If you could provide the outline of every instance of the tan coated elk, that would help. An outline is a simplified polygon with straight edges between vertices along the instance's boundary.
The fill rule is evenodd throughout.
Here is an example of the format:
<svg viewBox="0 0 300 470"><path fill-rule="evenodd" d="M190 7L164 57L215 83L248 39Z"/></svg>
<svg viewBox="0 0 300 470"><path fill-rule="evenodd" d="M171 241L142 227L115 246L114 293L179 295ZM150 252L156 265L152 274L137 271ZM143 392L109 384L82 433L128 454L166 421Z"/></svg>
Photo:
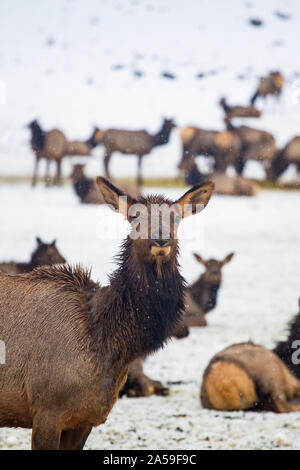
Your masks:
<svg viewBox="0 0 300 470"><path fill-rule="evenodd" d="M250 343L241 343L232 345L216 354L209 363L203 375L200 396L202 404L204 408L228 411L241 410L258 410L273 411L279 413L296 411L300 410L300 382L290 371L275 353L261 346Z"/></svg>
<svg viewBox="0 0 300 470"><path fill-rule="evenodd" d="M0 263L0 271L13 275L20 274L32 271L35 268L39 266L59 264L65 263L66 261L59 252L56 246L56 240L49 244L42 242L39 237L36 238L37 246L31 256L31 261L23 263L17 262Z"/></svg>
<svg viewBox="0 0 300 470"><path fill-rule="evenodd" d="M162 126L156 134L151 134L145 130L134 131L132 130L108 129L104 131L95 128L94 143L97 144L103 144L105 152L104 159L105 176L110 179L109 165L112 154L116 151L126 155L131 154L136 155L138 159L138 165L137 184L142 185L142 177L141 170L143 157L149 154L154 147L164 145L168 143L172 129L176 126L172 119L164 119Z"/></svg>
<svg viewBox="0 0 300 470"><path fill-rule="evenodd" d="M62 161L65 156L89 156L94 145L94 134L86 141L68 141L63 133L59 130L55 129L48 131L44 131L37 120L33 120L28 126L31 131L31 146L36 158L32 182L32 186L36 186L39 162L42 160L46 160L45 184L49 184L49 171L51 162L56 162L56 175L54 179L54 184L59 184L61 180L61 167Z"/></svg>
<svg viewBox="0 0 300 470"><path fill-rule="evenodd" d="M126 379L130 362L158 350L172 334L175 326L181 318L184 307L184 281L178 269L178 251L177 228L182 218L195 214L206 206L213 191L213 182L194 187L175 202L157 195L136 200L125 194L102 177L97 177L97 184L107 204L116 211L123 213L131 226L131 232L125 240L118 258L118 268L110 277L109 285L102 287L91 280L88 272L78 267L73 268L66 266L37 268L30 273L14 276L0 273L0 338L6 344L7 356L6 363L0 367L0 427L32 428L32 449L82 449L93 427L104 423L118 396L120 390ZM167 224L161 216L161 207L170 208L171 216ZM136 237L142 226L147 237Z"/></svg>
<svg viewBox="0 0 300 470"><path fill-rule="evenodd" d="M182 147L183 151L181 160L178 166L179 170L183 170L187 159L200 155L208 157L209 156L213 157L214 163L214 170L222 172L226 170L227 166L235 162L239 155L241 144L239 137L235 134L229 131L218 131L206 130L190 126L182 129L181 134Z"/></svg>
<svg viewBox="0 0 300 470"><path fill-rule="evenodd" d="M279 71L269 72L269 75L260 78L259 83L257 89L253 95L250 100L252 106L254 104L258 97L264 98L269 95L272 95L279 98L282 92L283 87L284 83L284 77Z"/></svg>
<svg viewBox="0 0 300 470"><path fill-rule="evenodd" d="M219 102L219 104L222 108L223 109L226 116L230 119L236 118L237 117L242 118L246 118L253 117L257 118L261 117L261 112L252 105L250 106L243 106L239 105L231 106L227 103L226 97L222 97Z"/></svg>

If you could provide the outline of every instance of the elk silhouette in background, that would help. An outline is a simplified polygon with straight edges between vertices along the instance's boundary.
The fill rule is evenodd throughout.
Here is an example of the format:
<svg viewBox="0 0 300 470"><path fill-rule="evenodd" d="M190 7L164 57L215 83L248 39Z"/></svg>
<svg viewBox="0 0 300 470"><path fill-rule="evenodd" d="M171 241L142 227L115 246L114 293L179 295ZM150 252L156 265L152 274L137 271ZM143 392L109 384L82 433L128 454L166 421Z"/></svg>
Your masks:
<svg viewBox="0 0 300 470"><path fill-rule="evenodd" d="M102 287L90 279L89 273L79 267L73 268L66 266L39 267L29 273L13 276L0 272L0 325L1 337L9 352L5 366L0 368L0 426L32 428L32 449L82 449L93 426L97 426L104 422L117 399L121 388L125 382L129 366L133 360L143 357L159 349L172 334L175 326L181 320L184 307L184 280L179 272L177 228L182 218L196 213L197 209L206 207L213 191L213 183L206 183L191 189L175 202L160 196L150 196L136 200L125 194L104 178L98 177L97 184L107 204L116 211L124 214L131 226L131 232L125 240L119 255L118 268L110 277L109 285ZM160 207L166 204L174 209L170 224L164 225ZM137 224L147 228L148 238L136 238Z"/></svg>
<svg viewBox="0 0 300 470"><path fill-rule="evenodd" d="M168 143L172 129L176 126L172 119L164 119L162 126L156 134L151 134L145 130L134 131L132 130L108 129L104 131L95 128L94 143L97 144L103 144L105 152L104 159L105 176L110 179L109 164L112 154L117 151L123 154L135 154L138 158L138 165L137 184L142 185L142 177L141 172L142 160L144 156L149 154L154 147L164 145Z"/></svg>
<svg viewBox="0 0 300 470"><path fill-rule="evenodd" d="M84 173L85 164L75 164L72 171L71 178L73 183L73 187L76 194L79 198L82 203L87 204L105 204L105 201L102 195L98 190L94 179L87 177ZM138 187L134 185L127 185L123 183L118 182L116 185L118 188L127 193L133 198L138 198L140 195L140 191Z"/></svg>
<svg viewBox="0 0 300 470"><path fill-rule="evenodd" d="M269 73L266 77L261 77L258 85L257 89L253 95L250 100L251 105L254 105L258 97L266 98L268 95L272 95L278 98L281 96L282 91L284 83L284 78L282 74L278 71L274 71Z"/></svg>
<svg viewBox="0 0 300 470"><path fill-rule="evenodd" d="M228 118L225 118L225 123L228 130L234 134L240 139L241 145L239 156L235 159L234 166L238 174L242 175L246 163L250 160L260 161L263 162L266 173L271 165L271 163L277 152L276 142L274 136L269 132L245 126L235 127Z"/></svg>
<svg viewBox="0 0 300 470"><path fill-rule="evenodd" d="M207 157L209 156L213 157L214 163L214 170L218 172L224 172L229 165L234 163L240 152L241 144L239 137L229 131L211 131L189 126L182 129L181 132L181 138L183 151L181 160L178 166L179 169L183 169L186 160L190 158L202 155Z"/></svg>
<svg viewBox="0 0 300 470"><path fill-rule="evenodd" d="M0 263L0 271L13 275L18 274L29 272L35 268L39 266L59 264L65 263L66 261L63 257L58 250L56 246L56 240L49 244L42 242L40 238L38 237L36 238L37 246L31 256L31 260L26 263L12 262L4 263Z"/></svg>
<svg viewBox="0 0 300 470"><path fill-rule="evenodd" d="M300 410L300 381L290 372L288 368L275 353L261 346L250 343L241 343L232 345L216 354L209 363L203 375L200 396L202 404L204 408L228 411L239 410L267 410L279 413L296 411Z"/></svg>
<svg viewBox="0 0 300 470"><path fill-rule="evenodd" d="M200 276L198 280L193 283L186 288L185 305L185 314L184 321L187 327L200 326L207 326L206 314L215 308L217 304L218 293L222 283L222 270L225 264L231 261L231 260L235 253L230 253L221 261L212 258L205 260L199 254L195 253L194 254L195 259L205 267L205 272Z"/></svg>
<svg viewBox="0 0 300 470"><path fill-rule="evenodd" d="M297 173L300 173L300 136L296 136L289 141L282 150L279 151L272 161L269 169L267 173L269 179L273 180L277 180L287 169L293 163L296 167Z"/></svg>
<svg viewBox="0 0 300 470"><path fill-rule="evenodd" d="M94 145L94 134L86 141L68 141L63 133L59 130L55 129L48 131L44 131L37 120L33 120L29 125L31 132L31 146L36 158L32 182L32 186L36 186L39 162L43 159L46 160L45 185L49 184L49 174L50 164L52 161L56 163L56 175L53 181L54 184L59 184L61 180L61 167L62 161L65 156L89 156Z"/></svg>
<svg viewBox="0 0 300 470"><path fill-rule="evenodd" d="M219 104L222 108L223 109L226 116L230 119L237 117L244 118L254 117L257 118L261 117L262 113L252 105L250 106L243 106L239 105L233 106L228 105L227 101L225 97L222 97L219 102Z"/></svg>

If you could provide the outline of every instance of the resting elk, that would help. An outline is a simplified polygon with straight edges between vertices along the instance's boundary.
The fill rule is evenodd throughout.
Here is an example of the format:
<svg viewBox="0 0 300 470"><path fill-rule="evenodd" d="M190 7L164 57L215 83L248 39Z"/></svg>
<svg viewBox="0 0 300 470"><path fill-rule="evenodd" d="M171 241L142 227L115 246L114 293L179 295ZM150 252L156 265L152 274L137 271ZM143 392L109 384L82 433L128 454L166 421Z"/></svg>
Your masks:
<svg viewBox="0 0 300 470"><path fill-rule="evenodd" d="M223 109L226 116L230 119L238 117L241 118L245 118L254 117L258 118L261 117L261 112L252 105L250 106L243 106L239 105L233 106L228 105L227 101L225 97L224 97L220 99L219 103L222 108Z"/></svg>
<svg viewBox="0 0 300 470"><path fill-rule="evenodd" d="M103 287L92 281L88 272L79 267L57 266L36 268L32 272L15 276L0 273L0 337L6 346L6 363L0 367L0 427L32 428L32 449L82 449L93 427L105 422L127 377L129 365L133 360L151 353L162 347L181 318L184 307L184 280L179 272L177 228L182 218L195 214L206 206L213 191L213 182L194 187L174 202L161 196L150 196L136 200L125 194L104 178L97 177L97 184L107 204L116 211L124 214L131 227L130 233L123 243L118 259L118 268L110 277L110 284ZM161 216L161 207L170 209L171 222L166 224ZM136 233L144 233L146 237L138 237Z"/></svg>

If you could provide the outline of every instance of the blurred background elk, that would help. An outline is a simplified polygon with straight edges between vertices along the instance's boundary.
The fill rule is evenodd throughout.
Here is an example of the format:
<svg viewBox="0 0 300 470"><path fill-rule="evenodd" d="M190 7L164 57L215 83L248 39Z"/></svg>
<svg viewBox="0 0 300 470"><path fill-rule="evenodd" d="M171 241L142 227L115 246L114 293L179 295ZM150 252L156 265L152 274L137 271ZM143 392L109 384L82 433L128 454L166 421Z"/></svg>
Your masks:
<svg viewBox="0 0 300 470"><path fill-rule="evenodd" d="M278 71L273 71L266 76L260 78L258 86L256 90L252 96L250 100L251 105L254 105L258 97L265 98L270 95L279 98L282 92L283 87L284 83L284 78L282 74Z"/></svg>
<svg viewBox="0 0 300 470"><path fill-rule="evenodd" d="M261 117L262 113L262 112L255 108L253 105L249 106L243 106L239 105L231 106L227 103L226 97L222 97L219 102L219 104L222 108L223 109L225 114L228 119L232 119L237 117L244 118L254 117L257 118Z"/></svg>

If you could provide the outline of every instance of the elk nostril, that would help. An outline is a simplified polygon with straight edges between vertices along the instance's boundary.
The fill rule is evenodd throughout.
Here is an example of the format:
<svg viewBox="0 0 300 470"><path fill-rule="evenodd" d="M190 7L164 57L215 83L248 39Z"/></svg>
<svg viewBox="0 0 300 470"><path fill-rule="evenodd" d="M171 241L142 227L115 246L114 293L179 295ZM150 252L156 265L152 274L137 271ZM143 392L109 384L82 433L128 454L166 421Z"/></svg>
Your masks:
<svg viewBox="0 0 300 470"><path fill-rule="evenodd" d="M170 240L168 239L153 239L153 242L157 245L161 247L163 247L169 244L170 242Z"/></svg>

